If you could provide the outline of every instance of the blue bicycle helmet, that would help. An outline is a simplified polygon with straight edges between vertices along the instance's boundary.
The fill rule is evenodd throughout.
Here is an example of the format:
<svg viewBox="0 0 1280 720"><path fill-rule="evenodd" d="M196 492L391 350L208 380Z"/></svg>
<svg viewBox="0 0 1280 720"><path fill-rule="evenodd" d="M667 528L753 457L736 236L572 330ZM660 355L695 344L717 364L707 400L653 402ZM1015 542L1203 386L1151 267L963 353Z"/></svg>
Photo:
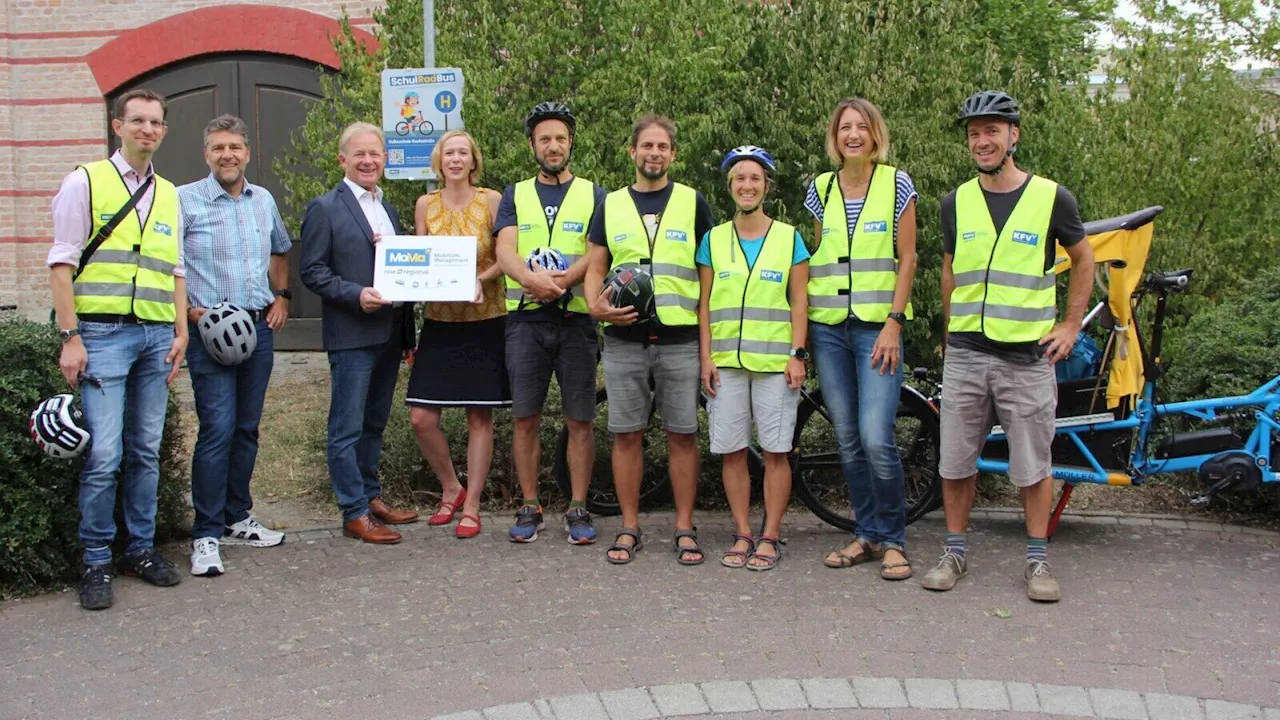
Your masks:
<svg viewBox="0 0 1280 720"><path fill-rule="evenodd" d="M406 92L405 97L406 100L411 98L414 99L420 99L420 94L416 91L411 91Z"/></svg>
<svg viewBox="0 0 1280 720"><path fill-rule="evenodd" d="M742 160L750 159L759 162L770 173L776 172L776 165L770 153L762 148L752 145L744 145L733 149L727 153L720 167L722 172L727 172L733 165Z"/></svg>

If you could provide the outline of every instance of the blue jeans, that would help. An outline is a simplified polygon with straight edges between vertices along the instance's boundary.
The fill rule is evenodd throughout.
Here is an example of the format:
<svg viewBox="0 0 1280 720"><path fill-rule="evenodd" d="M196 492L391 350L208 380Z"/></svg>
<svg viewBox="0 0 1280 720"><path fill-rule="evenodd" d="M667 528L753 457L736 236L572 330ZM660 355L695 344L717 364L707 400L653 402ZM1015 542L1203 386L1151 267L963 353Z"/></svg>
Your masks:
<svg viewBox="0 0 1280 720"><path fill-rule="evenodd" d="M331 383L331 399L327 430L328 442L327 457L330 479L345 522L369 513L368 502L380 495L381 487L377 472L382 446L382 436L387 423L398 376L401 354L398 343L393 341L379 346L329 352Z"/></svg>
<svg viewBox="0 0 1280 720"><path fill-rule="evenodd" d="M92 438L81 476L79 495L81 518L79 529L86 565L106 564L112 560L111 545L117 535L114 519L118 471L123 494L123 514L129 536L126 552L130 554L153 548L160 466L160 450L169 394L166 378L172 366L164 361L174 340L174 326L160 323L105 323L81 321L78 327L89 358L85 372L101 380L101 389L82 382L80 394L85 426Z"/></svg>
<svg viewBox="0 0 1280 720"><path fill-rule="evenodd" d="M250 483L258 450L259 425L274 359L272 332L264 319L256 323L257 344L253 355L238 365L230 367L220 364L210 355L193 326L186 354L199 422L199 432L192 459L192 503L196 514L191 534L195 538L222 538L226 527L247 518L252 505Z"/></svg>
<svg viewBox="0 0 1280 720"><path fill-rule="evenodd" d="M837 326L810 323L815 365L824 401L833 422L842 469L849 487L850 499L857 525L855 535L870 542L905 549L905 487L902 466L894 435L894 428L903 376L901 368L896 367L882 375L871 364L872 352L881 328L851 320Z"/></svg>

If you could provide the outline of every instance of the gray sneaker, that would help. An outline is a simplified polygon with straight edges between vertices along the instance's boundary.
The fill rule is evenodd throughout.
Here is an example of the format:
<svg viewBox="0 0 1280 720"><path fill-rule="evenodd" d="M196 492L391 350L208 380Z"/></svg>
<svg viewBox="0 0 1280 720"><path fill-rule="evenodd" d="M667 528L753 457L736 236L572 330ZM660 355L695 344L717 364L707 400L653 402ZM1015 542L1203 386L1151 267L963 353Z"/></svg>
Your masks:
<svg viewBox="0 0 1280 720"><path fill-rule="evenodd" d="M1061 598L1061 592L1059 584L1053 576L1049 564L1042 560L1029 560L1026 565L1024 576L1026 580L1028 597L1032 600L1047 603L1058 602Z"/></svg>
<svg viewBox="0 0 1280 720"><path fill-rule="evenodd" d="M948 591L954 588L959 579L967 573L967 566L965 557L945 550L936 566L925 575L922 584L924 588L936 591Z"/></svg>

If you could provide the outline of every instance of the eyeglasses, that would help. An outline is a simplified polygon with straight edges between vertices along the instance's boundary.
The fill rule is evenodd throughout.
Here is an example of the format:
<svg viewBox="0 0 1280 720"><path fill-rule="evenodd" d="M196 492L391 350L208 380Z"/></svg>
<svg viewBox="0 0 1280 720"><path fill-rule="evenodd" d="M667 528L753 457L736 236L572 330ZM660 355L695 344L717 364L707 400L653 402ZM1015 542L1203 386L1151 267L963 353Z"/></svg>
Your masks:
<svg viewBox="0 0 1280 720"><path fill-rule="evenodd" d="M168 126L164 120L153 120L135 116L125 118L124 122L130 127L136 129L140 129L149 125L158 129L162 129Z"/></svg>

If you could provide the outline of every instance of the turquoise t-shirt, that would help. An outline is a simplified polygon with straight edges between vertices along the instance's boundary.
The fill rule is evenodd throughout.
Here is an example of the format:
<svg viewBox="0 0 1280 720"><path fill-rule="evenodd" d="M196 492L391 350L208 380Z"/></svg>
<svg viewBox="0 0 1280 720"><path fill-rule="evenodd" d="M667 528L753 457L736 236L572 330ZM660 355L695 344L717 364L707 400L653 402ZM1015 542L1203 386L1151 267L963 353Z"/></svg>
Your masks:
<svg viewBox="0 0 1280 720"><path fill-rule="evenodd" d="M764 244L765 236L752 239L739 238L740 247L744 254L749 268L753 268L755 262ZM712 266L709 244L709 231L702 238L697 249L695 259L697 264L708 267ZM798 230L795 235L793 254L793 265L809 260L810 255Z"/></svg>

